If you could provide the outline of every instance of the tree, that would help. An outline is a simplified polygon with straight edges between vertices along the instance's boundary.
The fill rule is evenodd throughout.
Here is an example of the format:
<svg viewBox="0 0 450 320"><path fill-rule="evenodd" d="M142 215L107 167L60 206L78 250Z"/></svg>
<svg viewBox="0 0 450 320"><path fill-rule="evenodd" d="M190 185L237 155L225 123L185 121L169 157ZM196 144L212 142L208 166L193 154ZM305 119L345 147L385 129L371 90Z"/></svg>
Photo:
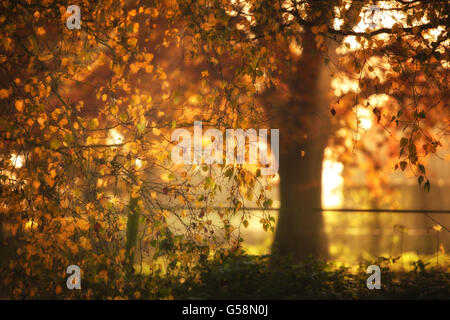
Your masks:
<svg viewBox="0 0 450 320"><path fill-rule="evenodd" d="M210 17L203 10L233 12L233 18L227 17L205 32L212 38L223 38L223 25L233 24L245 36L236 41L240 50L237 54L251 52L250 66L264 75L266 81L261 100L273 126L282 128L280 170L281 182L281 209L274 246L275 250L283 255L290 254L298 259L310 255L326 255L326 247L321 233L322 219L317 209L321 207L321 183L322 161L325 147L332 142L329 116L337 115L343 120L359 108L370 109L377 121L392 137L403 130L406 135L385 142L400 141L400 160L394 167L404 170L408 164L417 174L419 183L429 190L430 184L426 177L425 168L420 159L441 146L440 140L448 133L448 129L431 131L434 124L439 123L439 112L448 115L448 105L446 101L448 52L444 44L448 39L447 32L448 4L440 0L432 3L421 1L393 1L371 10L370 1L245 1L232 4L216 2L206 10L200 2L194 11L192 5L182 1L201 17ZM350 80L354 80L357 90L343 93L330 107L326 99L327 88L325 66L333 72L345 72ZM371 105L371 96L381 93L390 97L389 101L383 105ZM371 27L373 15L381 13L386 21ZM337 60L334 53L336 46L343 45L347 52ZM363 145L362 149L369 158L373 153ZM353 41L354 49L350 46L349 39Z"/></svg>
<svg viewBox="0 0 450 320"><path fill-rule="evenodd" d="M378 121L395 138L384 141L400 149L399 168L417 170L419 183L430 189L421 157L435 152L441 146L440 137L448 133L448 127L440 132L433 131L433 125L448 116L446 71L448 67L447 34L448 3L439 1L430 3L397 1L390 3L385 11L402 12L401 22L387 28L360 31L356 29L369 2L355 1L348 5L341 1L324 2L222 1L113 1L98 3L80 1L81 29L68 29L66 25L68 1L3 1L1 17L0 77L2 106L0 123L2 231L6 248L15 248L2 267L2 284L13 297L53 296L61 294L65 268L72 263L80 265L92 290L82 293L85 297L126 296L170 297L170 293L156 283L159 274L174 275L179 281L198 262L223 249L240 251L240 227L248 226L246 204L252 200L264 210L272 204L266 193L268 186L258 167L232 164L183 166L172 164L170 134L177 128L190 128L195 120L202 120L205 127L226 128L282 128L280 168L282 204L275 243L279 254L301 258L309 254L325 254L320 215L314 210L320 207L320 176L324 147L342 142L330 133L343 124L347 128L353 110L362 106L369 109ZM358 92L345 92L330 109L326 95L329 81L326 66L357 81ZM346 41L351 35L360 48L344 51L339 59L328 50ZM382 107L369 105L371 95L381 91L394 99ZM134 277L144 269L144 255L152 256L145 262L154 283L136 282ZM264 230L272 229L274 220L266 211L261 220ZM385 71L372 58L386 59L390 64ZM237 226L231 221L237 217L239 222Z"/></svg>

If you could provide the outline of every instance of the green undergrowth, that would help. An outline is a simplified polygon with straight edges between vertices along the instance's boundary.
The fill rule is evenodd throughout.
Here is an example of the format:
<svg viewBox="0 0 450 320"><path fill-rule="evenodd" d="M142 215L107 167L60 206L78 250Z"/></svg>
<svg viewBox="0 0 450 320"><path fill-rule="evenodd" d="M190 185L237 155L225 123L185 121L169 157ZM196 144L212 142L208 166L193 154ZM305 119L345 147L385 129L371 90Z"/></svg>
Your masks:
<svg viewBox="0 0 450 320"><path fill-rule="evenodd" d="M220 254L215 259L205 262L197 267L197 273L184 281L182 285L174 289L174 299L450 299L450 275L449 270L436 269L419 260L413 263L411 271L405 272L396 272L392 271L397 259L385 258L381 257L376 260L362 264L355 270L345 267L337 267L331 262L324 262L312 259L298 263L294 263L288 259L276 259L268 255L262 256L238 255L226 255ZM381 289L368 290L367 285L367 278L371 275L366 273L367 267L373 264L379 265L381 272Z"/></svg>

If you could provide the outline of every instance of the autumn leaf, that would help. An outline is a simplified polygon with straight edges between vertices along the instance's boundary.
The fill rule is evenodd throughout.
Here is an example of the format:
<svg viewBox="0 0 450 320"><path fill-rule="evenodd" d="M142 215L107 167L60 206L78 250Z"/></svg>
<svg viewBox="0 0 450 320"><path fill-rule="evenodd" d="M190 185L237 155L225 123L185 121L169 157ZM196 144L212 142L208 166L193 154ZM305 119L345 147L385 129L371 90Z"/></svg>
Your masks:
<svg viewBox="0 0 450 320"><path fill-rule="evenodd" d="M402 171L404 171L407 165L407 162L405 161L401 161L400 163L400 167Z"/></svg>
<svg viewBox="0 0 450 320"><path fill-rule="evenodd" d="M57 295L61 294L62 290L62 287L59 285L58 284L55 288L55 294Z"/></svg>
<svg viewBox="0 0 450 320"><path fill-rule="evenodd" d="M139 134L143 134L145 131L146 127L146 123L141 123L143 122L139 123L136 127L137 127L137 130Z"/></svg>
<svg viewBox="0 0 450 320"><path fill-rule="evenodd" d="M22 100L16 100L15 103L15 108L18 110L16 111L22 112L24 108L24 104Z"/></svg>
<svg viewBox="0 0 450 320"><path fill-rule="evenodd" d="M61 145L61 141L59 139L55 138L53 138L50 142L50 148L54 150L58 149Z"/></svg>

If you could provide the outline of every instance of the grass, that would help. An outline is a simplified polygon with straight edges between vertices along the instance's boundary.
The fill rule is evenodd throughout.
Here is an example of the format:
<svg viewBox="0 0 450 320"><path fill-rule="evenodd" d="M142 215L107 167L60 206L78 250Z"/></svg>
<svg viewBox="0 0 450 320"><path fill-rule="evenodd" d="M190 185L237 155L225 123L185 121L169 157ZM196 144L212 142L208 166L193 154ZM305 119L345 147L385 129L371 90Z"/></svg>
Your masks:
<svg viewBox="0 0 450 320"><path fill-rule="evenodd" d="M375 261L360 265L356 272L347 267L337 267L333 264L312 259L298 263L294 263L286 259L274 259L267 255L263 256L237 255L233 256L219 255L213 260L198 266L198 275L188 279L173 291L175 299L450 299L450 275L449 270L437 270L433 267L419 260L412 263L412 271L402 272L393 272L393 265L397 264L399 259L380 258ZM369 264L378 264L381 269L381 289L369 290L366 285L367 279L370 275L365 272Z"/></svg>

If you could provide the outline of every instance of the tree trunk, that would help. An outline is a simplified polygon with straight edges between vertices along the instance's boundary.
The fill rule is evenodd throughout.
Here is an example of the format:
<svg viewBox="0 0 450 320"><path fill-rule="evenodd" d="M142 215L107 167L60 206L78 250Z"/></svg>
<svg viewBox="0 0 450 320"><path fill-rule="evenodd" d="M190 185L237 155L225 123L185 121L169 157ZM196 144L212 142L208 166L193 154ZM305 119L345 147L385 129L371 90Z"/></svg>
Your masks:
<svg viewBox="0 0 450 320"><path fill-rule="evenodd" d="M323 224L321 212L313 209L321 208L321 185L323 153L326 142L315 139L310 141L303 147L289 143L290 149L280 153L280 190L281 206L274 244L273 253L291 257L296 261L310 256L326 258L327 252L326 238L323 232ZM281 146L286 143L281 135ZM300 149L304 150L305 156L301 156Z"/></svg>
<svg viewBox="0 0 450 320"><path fill-rule="evenodd" d="M126 232L126 270L128 275L132 275L134 272L134 262L136 243L138 231L139 218L139 214L138 199L136 198L130 198L129 209Z"/></svg>
<svg viewBox="0 0 450 320"><path fill-rule="evenodd" d="M280 86L267 92L264 97L266 106L270 109L275 111L273 126L280 129L280 188L281 208L272 252L276 255L289 256L298 261L309 256L326 258L327 254L326 238L323 232L323 222L322 213L316 209L321 208L321 197L322 165L324 150L327 145L330 130L329 93L331 78L327 68L324 63L323 55L316 48L313 34L309 31L304 31L302 44L303 48L303 54L291 63L283 66L283 78Z"/></svg>

